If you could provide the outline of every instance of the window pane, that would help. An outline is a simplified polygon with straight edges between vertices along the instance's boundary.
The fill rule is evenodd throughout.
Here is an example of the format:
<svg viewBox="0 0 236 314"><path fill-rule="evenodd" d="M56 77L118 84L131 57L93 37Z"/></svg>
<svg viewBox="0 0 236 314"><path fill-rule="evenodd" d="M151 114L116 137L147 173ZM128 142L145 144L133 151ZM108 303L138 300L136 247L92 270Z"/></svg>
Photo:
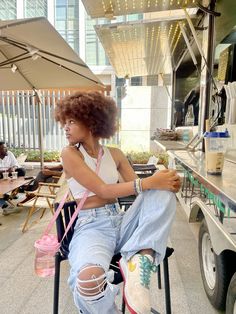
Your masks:
<svg viewBox="0 0 236 314"><path fill-rule="evenodd" d="M15 19L16 17L16 0L9 0L5 1L0 1L0 19L4 20L9 19Z"/></svg>
<svg viewBox="0 0 236 314"><path fill-rule="evenodd" d="M47 17L47 0L37 0L33 1L29 0L25 0L25 5L24 9L25 17L33 17L42 16Z"/></svg>
<svg viewBox="0 0 236 314"><path fill-rule="evenodd" d="M65 19L66 17L66 8L64 7L56 7L56 19L58 20Z"/></svg>
<svg viewBox="0 0 236 314"><path fill-rule="evenodd" d="M56 22L55 26L58 31L61 30L65 30L66 26L66 21L64 20L60 20L56 21Z"/></svg>
<svg viewBox="0 0 236 314"><path fill-rule="evenodd" d="M56 0L56 6L62 5L66 5L67 0Z"/></svg>

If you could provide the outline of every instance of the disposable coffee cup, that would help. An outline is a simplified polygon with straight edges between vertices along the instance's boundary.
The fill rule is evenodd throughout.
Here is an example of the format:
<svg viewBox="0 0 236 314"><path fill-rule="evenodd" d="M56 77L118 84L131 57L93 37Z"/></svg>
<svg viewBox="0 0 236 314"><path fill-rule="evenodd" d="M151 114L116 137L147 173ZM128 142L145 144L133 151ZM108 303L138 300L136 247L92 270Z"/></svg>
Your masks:
<svg viewBox="0 0 236 314"><path fill-rule="evenodd" d="M227 147L227 146L229 135L228 131L227 130L224 132L207 132L204 134L205 146L205 153L206 169L207 173L217 175L223 174L222 173L224 162L224 157Z"/></svg>
<svg viewBox="0 0 236 314"><path fill-rule="evenodd" d="M18 173L15 171L13 172L12 173L12 179L17 179L17 177Z"/></svg>
<svg viewBox="0 0 236 314"><path fill-rule="evenodd" d="M3 178L4 180L8 179L8 177L9 173L7 172L3 172Z"/></svg>

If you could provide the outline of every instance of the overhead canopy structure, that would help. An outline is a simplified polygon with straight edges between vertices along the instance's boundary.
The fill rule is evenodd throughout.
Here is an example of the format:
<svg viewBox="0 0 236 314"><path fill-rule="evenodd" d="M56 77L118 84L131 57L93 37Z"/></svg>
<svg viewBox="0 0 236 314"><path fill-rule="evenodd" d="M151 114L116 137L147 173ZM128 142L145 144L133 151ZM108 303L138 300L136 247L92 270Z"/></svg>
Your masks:
<svg viewBox="0 0 236 314"><path fill-rule="evenodd" d="M94 75L88 67L79 57L49 22L46 18L41 17L39 18L16 20L0 21L0 90L38 89L61 88L71 88L92 87L102 85L98 78Z"/></svg>
<svg viewBox="0 0 236 314"><path fill-rule="evenodd" d="M88 14L93 18L97 18L104 17L111 18L114 16L142 13L170 10L174 10L184 8L182 7L189 8L196 7L196 0L168 0L164 1L154 0L82 0L83 3Z"/></svg>
<svg viewBox="0 0 236 314"><path fill-rule="evenodd" d="M200 3L203 7L208 7L210 0L165 0L109 0L82 0L88 14L93 18L107 18L112 19L117 16L132 14L143 14L142 19L145 21L147 13L155 12L155 16L161 17L164 19L171 15L174 18L179 19L177 10L178 11L183 8L193 9L199 7ZM216 10L221 13L221 17L217 17L215 25L216 29L215 40L216 45L220 43L224 37L226 41L232 41L232 35L228 39L227 35L235 25L235 10L232 10L232 0L216 0ZM181 72L184 77L190 75L195 68L192 61L190 54L186 53L184 58L181 63ZM98 34L106 50L107 50L106 45L107 40L102 38L111 36L106 30L106 35L99 30ZM201 58L195 43L192 43L192 49L198 62L200 62ZM117 58L114 59L109 57L111 64L118 63ZM120 40L121 48L125 45L127 49L127 44L123 44ZM199 33L199 41L201 41L201 30ZM131 50L128 57L130 61ZM132 47L137 46L134 42L132 46ZM176 56L172 57L176 60ZM127 63L128 59L123 63ZM159 57L157 61L159 63Z"/></svg>
<svg viewBox="0 0 236 314"><path fill-rule="evenodd" d="M162 17L151 20L146 20L124 23L109 24L96 26L96 32L118 77L127 77L155 75L162 73L171 73L173 67L175 67L185 44L180 28L179 23L181 23L187 29L187 25L183 19L184 16L182 10L178 10L178 15L169 15L162 14Z"/></svg>

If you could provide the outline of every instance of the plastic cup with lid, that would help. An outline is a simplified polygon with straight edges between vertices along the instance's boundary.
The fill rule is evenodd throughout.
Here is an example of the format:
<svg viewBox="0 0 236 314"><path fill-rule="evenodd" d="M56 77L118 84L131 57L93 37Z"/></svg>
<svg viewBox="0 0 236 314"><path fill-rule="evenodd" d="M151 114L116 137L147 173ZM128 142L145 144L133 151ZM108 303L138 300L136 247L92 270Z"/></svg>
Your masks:
<svg viewBox="0 0 236 314"><path fill-rule="evenodd" d="M205 132L204 137L205 143L206 169L207 173L212 174L221 174L223 169L224 161L224 157L227 147L227 146L229 135L228 131L227 130L224 132Z"/></svg>

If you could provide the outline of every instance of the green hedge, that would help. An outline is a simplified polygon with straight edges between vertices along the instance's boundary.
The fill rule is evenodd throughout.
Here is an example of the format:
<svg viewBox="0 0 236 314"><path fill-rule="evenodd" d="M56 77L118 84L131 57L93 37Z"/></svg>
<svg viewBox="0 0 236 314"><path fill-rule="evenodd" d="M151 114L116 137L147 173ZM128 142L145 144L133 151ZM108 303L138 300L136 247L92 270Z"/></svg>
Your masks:
<svg viewBox="0 0 236 314"><path fill-rule="evenodd" d="M27 157L26 161L30 161L39 162L40 160L40 151L38 150L33 150L15 149L8 149L17 157L22 153L27 155ZM44 157L44 161L49 162L56 161L54 162L59 162L60 160L60 152L58 151L45 151L43 155Z"/></svg>
<svg viewBox="0 0 236 314"><path fill-rule="evenodd" d="M153 156L153 155L158 158L158 163L160 164L164 164L167 168L168 164L168 154L166 153L160 153L142 152L137 152L131 151L126 153L127 158L133 163L142 164L146 164L151 156Z"/></svg>
<svg viewBox="0 0 236 314"><path fill-rule="evenodd" d="M167 168L168 162L168 157L167 153L159 153L143 152L139 152L131 151L126 153L126 155L131 162L133 163L142 164L146 164L151 156L155 155L158 159L158 163L160 164L164 164ZM40 160L40 154L39 150L35 150L13 149L9 149L17 158L21 153L27 154L27 158L26 161L35 161L39 162ZM60 152L58 151L45 151L44 154L44 161L50 162L51 161L59 162L60 160Z"/></svg>

